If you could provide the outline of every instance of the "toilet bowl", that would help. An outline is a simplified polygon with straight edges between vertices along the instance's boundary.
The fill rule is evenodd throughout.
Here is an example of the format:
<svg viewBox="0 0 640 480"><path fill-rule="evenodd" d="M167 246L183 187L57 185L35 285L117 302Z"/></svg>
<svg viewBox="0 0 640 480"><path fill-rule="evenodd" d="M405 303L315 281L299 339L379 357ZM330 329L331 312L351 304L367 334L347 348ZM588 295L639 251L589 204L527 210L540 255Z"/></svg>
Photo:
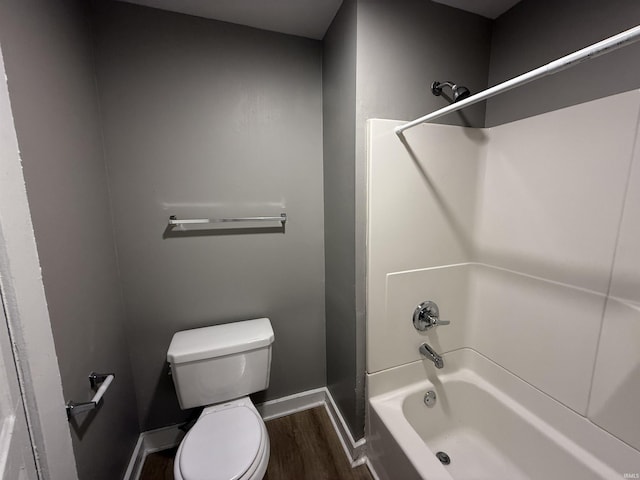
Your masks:
<svg viewBox="0 0 640 480"><path fill-rule="evenodd" d="M174 463L174 479L179 480L259 480L263 478L269 461L270 447L269 439L264 422L248 397L205 408L195 424L185 436L178 449Z"/></svg>
<svg viewBox="0 0 640 480"><path fill-rule="evenodd" d="M195 424L184 437L178 449L174 462L174 476L176 480L261 480L266 472L270 450L269 437L263 420L249 398L249 394L266 389L269 384L271 357L271 346L275 338L269 319L262 318L178 332L173 336L167 355L179 403L182 409L205 407Z"/></svg>

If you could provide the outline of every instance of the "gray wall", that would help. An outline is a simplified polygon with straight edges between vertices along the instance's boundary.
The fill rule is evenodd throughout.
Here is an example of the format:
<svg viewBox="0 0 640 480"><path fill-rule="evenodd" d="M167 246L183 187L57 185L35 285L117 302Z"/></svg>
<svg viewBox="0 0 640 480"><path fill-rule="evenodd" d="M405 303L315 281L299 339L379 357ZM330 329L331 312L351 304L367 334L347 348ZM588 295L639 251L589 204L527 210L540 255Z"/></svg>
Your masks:
<svg viewBox="0 0 640 480"><path fill-rule="evenodd" d="M495 21L493 33L489 79L489 84L494 85L634 26L640 23L640 3L636 0L610 0L605 3L598 0L524 0ZM544 78L488 100L486 112L486 126L493 126L640 87L640 44L635 44L578 65L552 76Z"/></svg>
<svg viewBox="0 0 640 480"><path fill-rule="evenodd" d="M326 322L327 370L327 384L338 406L356 438L362 436L364 416L361 409L364 405L362 397L363 372L358 370L356 350L355 299L355 156L356 72L356 0L345 0L323 40L323 147L325 234Z"/></svg>
<svg viewBox="0 0 640 480"><path fill-rule="evenodd" d="M270 388L260 399L277 397L326 385L324 299L321 42L116 2L95 2L97 68L120 261L141 424L144 430L177 422L186 417L179 410L172 381L167 375L166 352L174 331L264 316L270 317L275 331ZM207 235L171 236L165 230L169 216L222 216L279 214L283 209L290 216L285 231L245 229Z"/></svg>
<svg viewBox="0 0 640 480"><path fill-rule="evenodd" d="M124 310L118 275L111 220L89 32L82 1L2 0L0 4L0 34L24 173L64 392L67 400L86 401L92 397L87 377L91 371L115 372L116 378L98 411L79 417L70 423L78 472L82 480L121 478L138 435L138 421L134 408L135 398L124 326Z"/></svg>
<svg viewBox="0 0 640 480"><path fill-rule="evenodd" d="M491 41L491 21L479 16L429 1L419 0L358 0L357 41L358 137L364 136L364 122L369 118L386 118L402 120L411 120L448 105L446 98L433 96L429 86L435 80L451 80L466 86L474 93L486 88ZM462 114L454 114L442 118L439 123L460 125L483 126L484 118L484 106L480 104L469 108ZM364 143L359 142L358 149L364 153Z"/></svg>

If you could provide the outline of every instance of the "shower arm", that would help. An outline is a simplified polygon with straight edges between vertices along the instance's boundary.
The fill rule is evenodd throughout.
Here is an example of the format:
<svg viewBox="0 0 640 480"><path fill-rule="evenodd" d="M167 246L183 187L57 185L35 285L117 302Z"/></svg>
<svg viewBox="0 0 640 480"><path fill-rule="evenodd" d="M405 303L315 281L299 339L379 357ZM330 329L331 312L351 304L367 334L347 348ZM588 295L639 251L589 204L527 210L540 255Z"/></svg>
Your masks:
<svg viewBox="0 0 640 480"><path fill-rule="evenodd" d="M395 133L402 137L405 130L448 114L492 97L520 86L542 77L556 73L582 62L610 52L640 40L640 25L632 28L551 62L535 69L471 96L417 119L395 128Z"/></svg>
<svg viewBox="0 0 640 480"><path fill-rule="evenodd" d="M452 90L456 88L456 84L450 81L446 81L442 82L434 81L431 86L432 93L434 93L434 95L440 95L442 92L442 87L447 86L451 88Z"/></svg>
<svg viewBox="0 0 640 480"><path fill-rule="evenodd" d="M442 82L434 81L431 85L431 91L434 95L438 96L442 95L442 87L448 86L453 92L457 88L456 84L450 81L446 81Z"/></svg>

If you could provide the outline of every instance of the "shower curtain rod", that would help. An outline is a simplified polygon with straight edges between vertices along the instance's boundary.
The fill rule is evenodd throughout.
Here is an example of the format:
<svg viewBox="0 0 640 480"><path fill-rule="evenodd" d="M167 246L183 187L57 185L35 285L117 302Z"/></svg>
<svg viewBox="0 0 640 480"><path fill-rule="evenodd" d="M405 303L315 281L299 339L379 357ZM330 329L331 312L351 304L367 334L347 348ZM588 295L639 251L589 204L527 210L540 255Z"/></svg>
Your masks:
<svg viewBox="0 0 640 480"><path fill-rule="evenodd" d="M395 128L395 132L398 136L402 136L404 131L415 126L435 119L492 97L530 82L536 79L559 72L583 61L591 59L640 40L640 25L637 26L570 54L521 75L513 78L465 99Z"/></svg>

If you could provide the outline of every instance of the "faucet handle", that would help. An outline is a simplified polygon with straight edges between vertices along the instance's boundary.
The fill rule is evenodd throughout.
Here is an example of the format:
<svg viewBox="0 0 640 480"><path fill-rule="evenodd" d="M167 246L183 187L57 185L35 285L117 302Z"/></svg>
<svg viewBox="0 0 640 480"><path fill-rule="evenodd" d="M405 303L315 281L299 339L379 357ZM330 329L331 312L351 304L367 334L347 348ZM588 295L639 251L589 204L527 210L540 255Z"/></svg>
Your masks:
<svg viewBox="0 0 640 480"><path fill-rule="evenodd" d="M450 321L440 319L438 305L432 301L426 301L419 304L416 308L413 314L413 324L416 329L420 331L424 331L432 327L440 325L446 325L450 324Z"/></svg>

